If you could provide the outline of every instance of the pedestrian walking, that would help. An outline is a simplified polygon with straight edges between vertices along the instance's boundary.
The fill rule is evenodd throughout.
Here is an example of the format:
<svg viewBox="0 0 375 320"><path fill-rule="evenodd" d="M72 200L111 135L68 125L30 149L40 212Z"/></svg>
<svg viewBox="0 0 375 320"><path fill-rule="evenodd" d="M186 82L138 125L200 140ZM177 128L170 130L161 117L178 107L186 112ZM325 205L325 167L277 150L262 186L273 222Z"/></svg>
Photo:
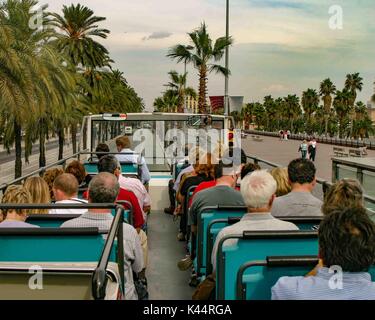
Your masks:
<svg viewBox="0 0 375 320"><path fill-rule="evenodd" d="M316 155L316 151L317 143L315 138L313 138L311 142L309 144L308 149L309 155L309 159L314 162L315 160Z"/></svg>
<svg viewBox="0 0 375 320"><path fill-rule="evenodd" d="M301 154L302 159L306 159L308 149L308 145L306 141L307 140L303 140L302 144L299 147L298 151L302 153Z"/></svg>

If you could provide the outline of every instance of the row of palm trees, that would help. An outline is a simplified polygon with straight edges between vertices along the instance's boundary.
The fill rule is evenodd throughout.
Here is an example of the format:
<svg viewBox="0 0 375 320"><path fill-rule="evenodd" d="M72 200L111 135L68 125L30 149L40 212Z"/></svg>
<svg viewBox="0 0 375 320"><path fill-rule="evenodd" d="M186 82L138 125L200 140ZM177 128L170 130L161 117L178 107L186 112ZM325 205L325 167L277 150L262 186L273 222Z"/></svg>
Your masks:
<svg viewBox="0 0 375 320"><path fill-rule="evenodd" d="M0 133L5 147L9 150L14 144L16 153L15 178L22 176L22 138L24 134L25 154L26 162L31 152L32 144L39 139L39 163L41 167L46 165L45 142L52 133L59 137L59 159L63 157L63 152L66 128L71 128L73 152L77 151L76 139L77 127L83 116L90 113L113 112L136 112L144 109L143 101L126 81L122 72L113 69L111 65L113 62L108 51L97 39L106 39L110 30L98 28L98 24L106 18L95 16L92 10L79 4L62 7L62 14L47 12L47 5L42 7L40 25L33 27L31 23L35 17L35 11L38 4L38 0L8 0L0 3Z"/></svg>
<svg viewBox="0 0 375 320"><path fill-rule="evenodd" d="M232 113L237 122L243 121L246 127L253 123L260 129L270 131L276 131L287 128L293 132L305 132L309 134L323 134L332 136L360 138L367 137L375 132L365 104L360 101L356 101L357 97L357 93L361 91L363 87L363 80L359 73L353 73L346 76L345 87L339 91L329 78L322 81L318 90L310 88L303 92L301 99L296 95L289 95L285 97L281 97L274 99L271 95L264 97L263 103L256 102L247 104L240 113L236 112Z"/></svg>

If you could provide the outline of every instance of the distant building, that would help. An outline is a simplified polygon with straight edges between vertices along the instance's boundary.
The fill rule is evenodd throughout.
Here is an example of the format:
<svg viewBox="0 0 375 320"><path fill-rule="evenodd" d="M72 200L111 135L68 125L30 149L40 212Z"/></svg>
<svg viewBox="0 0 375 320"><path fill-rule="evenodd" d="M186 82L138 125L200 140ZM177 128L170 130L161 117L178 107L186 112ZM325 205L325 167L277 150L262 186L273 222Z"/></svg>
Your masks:
<svg viewBox="0 0 375 320"><path fill-rule="evenodd" d="M225 113L224 112L224 96L211 96L209 97L210 101L210 109L212 113L221 114ZM230 112L231 112L235 111L240 112L243 106L243 102L244 98L243 96L229 96L229 108Z"/></svg>

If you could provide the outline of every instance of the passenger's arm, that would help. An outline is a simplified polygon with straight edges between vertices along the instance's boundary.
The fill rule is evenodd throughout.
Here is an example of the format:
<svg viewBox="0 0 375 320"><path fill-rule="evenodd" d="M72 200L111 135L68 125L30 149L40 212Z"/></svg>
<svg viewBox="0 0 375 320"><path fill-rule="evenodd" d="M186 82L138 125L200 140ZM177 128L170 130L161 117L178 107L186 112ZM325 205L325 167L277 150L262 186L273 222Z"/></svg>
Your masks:
<svg viewBox="0 0 375 320"><path fill-rule="evenodd" d="M142 177L142 181L145 185L146 184L150 181L151 178L149 170L146 162L144 157L142 157L141 164Z"/></svg>
<svg viewBox="0 0 375 320"><path fill-rule="evenodd" d="M138 234L134 232L134 239L133 244L134 242L134 249L133 247L134 253L134 260L132 266L133 271L137 273L138 273L143 270L144 264L143 252L142 248L140 238Z"/></svg>

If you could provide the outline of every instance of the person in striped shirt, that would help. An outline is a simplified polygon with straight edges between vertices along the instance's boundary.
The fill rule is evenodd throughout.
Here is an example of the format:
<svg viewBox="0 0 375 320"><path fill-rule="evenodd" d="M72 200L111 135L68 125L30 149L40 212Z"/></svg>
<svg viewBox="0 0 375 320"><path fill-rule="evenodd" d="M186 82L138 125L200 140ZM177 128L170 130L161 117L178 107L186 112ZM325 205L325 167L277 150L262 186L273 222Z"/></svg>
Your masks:
<svg viewBox="0 0 375 320"><path fill-rule="evenodd" d="M319 256L322 260L322 267L319 268L315 276L281 277L272 288L272 300L375 300L375 284L372 280L368 271L375 261L375 224L371 220L363 207L350 207L338 209L325 216L319 227Z"/></svg>

